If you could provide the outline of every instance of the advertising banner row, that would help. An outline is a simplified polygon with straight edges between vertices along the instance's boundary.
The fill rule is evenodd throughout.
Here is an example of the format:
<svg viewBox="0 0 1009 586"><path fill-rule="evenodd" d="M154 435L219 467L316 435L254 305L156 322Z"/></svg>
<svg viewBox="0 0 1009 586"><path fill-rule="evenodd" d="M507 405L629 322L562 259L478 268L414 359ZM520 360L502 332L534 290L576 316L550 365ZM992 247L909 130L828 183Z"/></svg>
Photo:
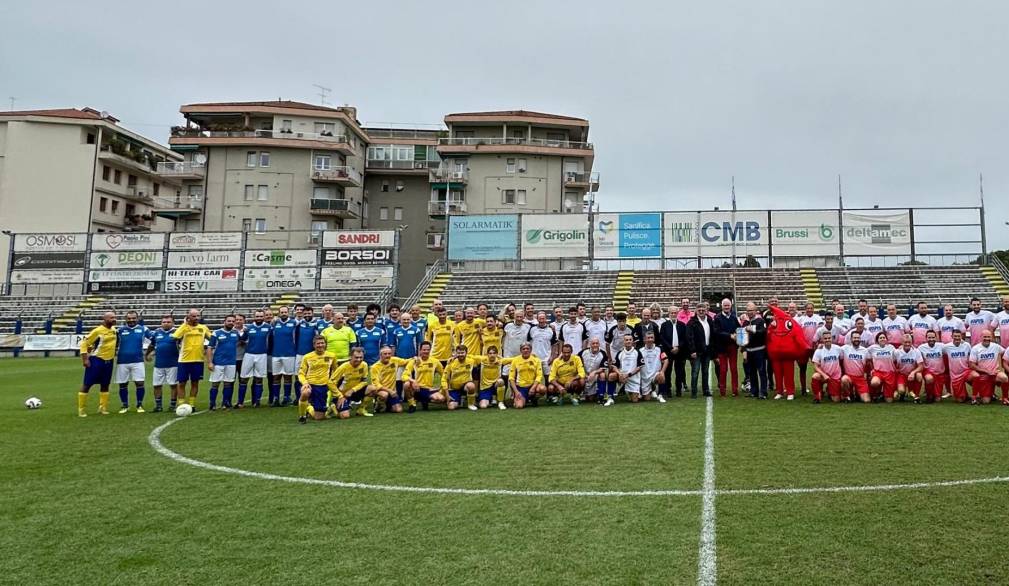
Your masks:
<svg viewBox="0 0 1009 586"><path fill-rule="evenodd" d="M878 210L859 211L811 210L807 211L738 211L639 213L595 213L590 227L589 216L584 214L547 215L543 214L462 216L450 216L448 230L448 253L450 261L567 258L589 257L591 244L592 257L598 259L623 259L752 256L799 257L853 255L911 255L912 230L910 210Z"/></svg>

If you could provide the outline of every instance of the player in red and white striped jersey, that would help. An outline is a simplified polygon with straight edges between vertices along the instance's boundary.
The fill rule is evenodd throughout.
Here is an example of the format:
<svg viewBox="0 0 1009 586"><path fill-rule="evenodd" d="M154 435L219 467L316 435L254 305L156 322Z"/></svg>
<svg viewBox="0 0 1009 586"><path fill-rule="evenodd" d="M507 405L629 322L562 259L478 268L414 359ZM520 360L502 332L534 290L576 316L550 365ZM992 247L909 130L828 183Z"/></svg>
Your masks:
<svg viewBox="0 0 1009 586"><path fill-rule="evenodd" d="M941 401L943 389L947 381L947 372L944 345L937 341L938 335L934 332L928 332L926 336L926 343L918 348L922 356L924 368L923 375L927 402Z"/></svg>
<svg viewBox="0 0 1009 586"><path fill-rule="evenodd" d="M966 383L971 371L969 363L971 348L963 339L963 334L955 330L952 335L952 342L944 345L944 349L951 390L954 398L958 403L967 401Z"/></svg>
<svg viewBox="0 0 1009 586"><path fill-rule="evenodd" d="M1008 405L1006 392L1009 387L1009 379L1000 369L1004 350L1001 346L993 342L993 336L991 330L982 330L980 338L982 342L972 347L969 357L969 363L971 372L968 378L973 391L972 404L988 404L994 396L994 387L999 384L1003 391L1003 403Z"/></svg>
<svg viewBox="0 0 1009 586"><path fill-rule="evenodd" d="M869 355L872 366L870 383L871 395L875 398L882 396L886 402L892 402L894 397L897 385L897 373L896 350L890 343L886 333L879 333L875 340L875 344L869 347Z"/></svg>
<svg viewBox="0 0 1009 586"><path fill-rule="evenodd" d="M911 316L907 321L911 331L913 344L915 346L920 346L926 342L926 335L928 331L936 331L938 327L936 319L929 314L927 302L918 302L917 307L917 313Z"/></svg>
<svg viewBox="0 0 1009 586"><path fill-rule="evenodd" d="M895 304L889 304L887 307L887 317L884 318L882 324L887 337L888 343L895 347L902 345L903 334L908 333L909 329L908 322L904 317L897 314L897 310Z"/></svg>

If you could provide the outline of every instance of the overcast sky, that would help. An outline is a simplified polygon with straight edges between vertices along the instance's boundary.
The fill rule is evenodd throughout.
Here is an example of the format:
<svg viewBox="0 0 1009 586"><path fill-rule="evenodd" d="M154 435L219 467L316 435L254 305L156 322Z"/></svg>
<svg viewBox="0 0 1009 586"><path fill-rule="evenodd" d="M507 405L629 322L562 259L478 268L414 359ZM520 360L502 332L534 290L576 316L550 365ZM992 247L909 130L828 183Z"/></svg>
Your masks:
<svg viewBox="0 0 1009 586"><path fill-rule="evenodd" d="M165 143L181 103L285 98L318 102L314 83L332 88L330 103L355 105L363 123L439 123L448 112L522 108L589 118L602 184L600 201L604 210L696 209L729 203L730 178L734 175L740 208L835 206L838 174L842 176L845 206L977 205L979 172L983 172L992 247L1009 248L1007 197L1009 193L1009 5L1001 2L678 2L515 1L503 2L269 2L249 0L239 2L114 3L24 2L4 5L5 32L0 38L0 99L16 96L15 109L91 106L109 111L130 128Z"/></svg>

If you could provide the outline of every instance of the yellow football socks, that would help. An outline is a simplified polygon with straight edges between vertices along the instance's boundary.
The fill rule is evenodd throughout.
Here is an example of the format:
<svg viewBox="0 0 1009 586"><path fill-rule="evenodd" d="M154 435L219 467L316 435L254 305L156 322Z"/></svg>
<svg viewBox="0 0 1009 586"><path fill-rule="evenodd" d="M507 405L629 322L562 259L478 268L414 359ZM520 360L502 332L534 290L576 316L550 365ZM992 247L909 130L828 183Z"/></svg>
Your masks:
<svg viewBox="0 0 1009 586"><path fill-rule="evenodd" d="M77 398L78 413L82 416L86 416L86 407L88 395L87 393L79 392Z"/></svg>
<svg viewBox="0 0 1009 586"><path fill-rule="evenodd" d="M467 406L476 405L477 394L475 390L471 391L467 391L466 395L467 397Z"/></svg>
<svg viewBox="0 0 1009 586"><path fill-rule="evenodd" d="M99 413L104 414L108 414L109 391L99 392Z"/></svg>
<svg viewBox="0 0 1009 586"><path fill-rule="evenodd" d="M505 402L506 398L506 387L503 385L498 385L496 388L496 397L498 402L501 403Z"/></svg>
<svg viewBox="0 0 1009 586"><path fill-rule="evenodd" d="M307 416L309 408L308 401L304 400L300 400L298 404L298 411L299 417L303 417Z"/></svg>

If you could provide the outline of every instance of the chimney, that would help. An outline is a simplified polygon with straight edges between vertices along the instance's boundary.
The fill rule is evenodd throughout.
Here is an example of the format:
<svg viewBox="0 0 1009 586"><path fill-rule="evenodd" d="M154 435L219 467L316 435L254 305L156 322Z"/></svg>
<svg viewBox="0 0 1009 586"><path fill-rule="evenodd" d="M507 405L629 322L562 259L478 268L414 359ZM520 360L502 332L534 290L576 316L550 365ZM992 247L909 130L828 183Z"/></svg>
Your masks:
<svg viewBox="0 0 1009 586"><path fill-rule="evenodd" d="M351 106L347 105L343 105L340 109L348 115L353 120L357 121L357 111L356 107Z"/></svg>

